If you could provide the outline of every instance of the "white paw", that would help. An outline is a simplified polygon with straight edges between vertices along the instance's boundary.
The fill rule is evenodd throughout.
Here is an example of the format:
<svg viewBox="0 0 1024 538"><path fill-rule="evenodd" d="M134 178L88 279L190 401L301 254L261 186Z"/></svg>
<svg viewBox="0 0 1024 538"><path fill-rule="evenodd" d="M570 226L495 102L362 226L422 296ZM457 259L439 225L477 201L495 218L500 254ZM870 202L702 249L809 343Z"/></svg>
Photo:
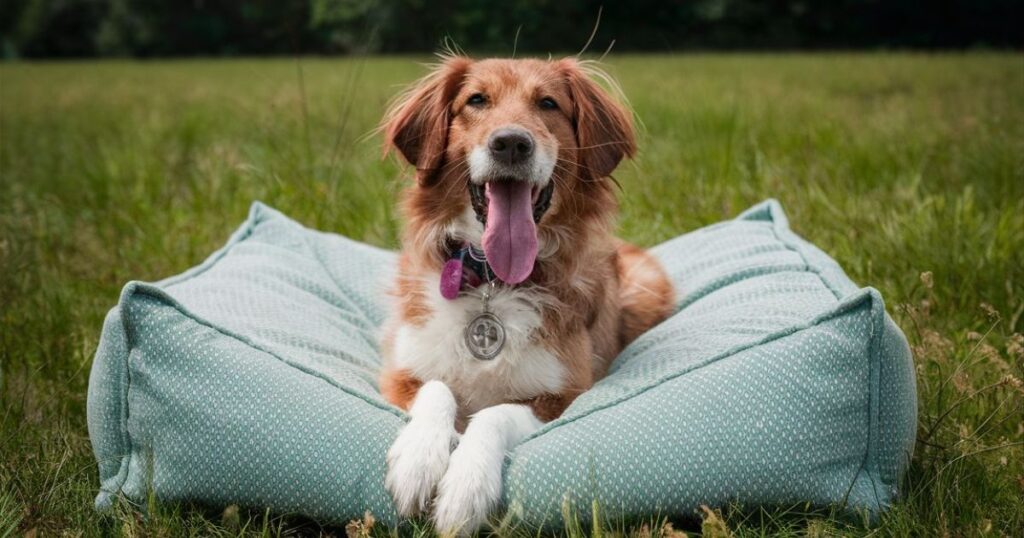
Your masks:
<svg viewBox="0 0 1024 538"><path fill-rule="evenodd" d="M502 473L505 453L523 438L539 428L541 424L535 417L529 407L516 404L504 404L482 410L473 416L458 446L451 455L451 462L440 483L434 503L434 526L442 535L457 534L465 535L472 533L485 523L490 513L498 507L502 490Z"/></svg>
<svg viewBox="0 0 1024 538"><path fill-rule="evenodd" d="M504 450L492 444L463 443L451 454L451 461L440 483L434 505L433 517L435 528L443 535L457 534L464 535L470 534L485 523L490 512L496 508L500 500L502 481L501 473L504 455Z"/></svg>
<svg viewBox="0 0 1024 538"><path fill-rule="evenodd" d="M414 516L425 511L438 483L448 467L452 449L457 442L457 434L454 428L456 405L450 390L440 382L432 381L421 388L410 410L411 420L403 429L388 451L387 458L388 469L385 480L385 486L391 494L399 514L404 517Z"/></svg>

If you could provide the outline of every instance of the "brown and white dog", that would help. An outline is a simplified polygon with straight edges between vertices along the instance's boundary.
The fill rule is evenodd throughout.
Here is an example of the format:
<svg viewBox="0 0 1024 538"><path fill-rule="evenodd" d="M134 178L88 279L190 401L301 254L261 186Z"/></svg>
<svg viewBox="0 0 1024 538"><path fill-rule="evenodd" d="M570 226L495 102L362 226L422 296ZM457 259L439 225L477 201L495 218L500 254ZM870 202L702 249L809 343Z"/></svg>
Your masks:
<svg viewBox="0 0 1024 538"><path fill-rule="evenodd" d="M386 484L401 515L410 516L432 509L435 526L441 533L470 532L482 524L500 500L503 459L507 450L552 419L605 374L610 363L629 342L668 316L674 304L672 286L658 263L641 249L614 238L612 231L618 207L611 172L637 149L630 115L591 78L607 76L575 58L556 61L491 59L479 61L449 56L396 103L384 120L385 141L415 167L415 182L405 189L402 205L405 225L391 316L384 329L381 348L386 362L379 383L385 397L412 416L387 454ZM489 293L488 309L505 329L505 344L494 359L480 360L469 350L464 328L483 311L482 293ZM442 269L471 246L483 252L487 266L463 270L445 292Z"/></svg>

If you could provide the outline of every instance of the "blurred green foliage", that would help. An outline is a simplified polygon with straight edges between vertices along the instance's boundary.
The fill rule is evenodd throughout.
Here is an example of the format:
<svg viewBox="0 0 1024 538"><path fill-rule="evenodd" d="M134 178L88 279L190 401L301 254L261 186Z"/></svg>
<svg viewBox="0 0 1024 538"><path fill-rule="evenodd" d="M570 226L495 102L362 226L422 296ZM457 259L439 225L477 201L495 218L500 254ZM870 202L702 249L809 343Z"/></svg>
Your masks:
<svg viewBox="0 0 1024 538"><path fill-rule="evenodd" d="M953 0L925 5L909 0L839 0L834 2L730 0L604 2L595 0L529 0L514 2L490 2L478 0L293 0L285 1L263 0L5 0L0 7L0 35L6 57L43 57L239 55L433 51L446 36L472 52L508 54L516 44L521 52L576 52L586 43L601 11L603 15L593 47L603 50L614 40L617 51L671 51L699 49L738 49L957 48L975 47L1020 48L1024 41L1019 25L1024 18L1024 3L1017 0Z"/></svg>

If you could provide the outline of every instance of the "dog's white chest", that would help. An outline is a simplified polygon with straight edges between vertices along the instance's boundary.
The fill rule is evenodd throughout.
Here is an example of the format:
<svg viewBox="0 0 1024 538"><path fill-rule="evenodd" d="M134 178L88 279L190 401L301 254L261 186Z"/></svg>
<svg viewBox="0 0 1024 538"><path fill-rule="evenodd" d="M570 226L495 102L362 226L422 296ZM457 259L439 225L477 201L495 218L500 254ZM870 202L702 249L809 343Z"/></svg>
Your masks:
<svg viewBox="0 0 1024 538"><path fill-rule="evenodd" d="M450 387L459 400L461 411L467 414L500 403L526 399L544 394L557 393L563 388L567 372L556 356L535 341L534 334L543 322L539 307L545 299L540 293L522 289L497 287L489 302L488 311L499 320L504 331L504 343L500 351L492 360L477 359L466 343L466 327L483 312L483 303L478 291L474 291L452 300L446 300L440 295L436 281L426 283L431 317L423 326L401 325L396 332L393 361L396 367L410 370L421 381L440 380Z"/></svg>

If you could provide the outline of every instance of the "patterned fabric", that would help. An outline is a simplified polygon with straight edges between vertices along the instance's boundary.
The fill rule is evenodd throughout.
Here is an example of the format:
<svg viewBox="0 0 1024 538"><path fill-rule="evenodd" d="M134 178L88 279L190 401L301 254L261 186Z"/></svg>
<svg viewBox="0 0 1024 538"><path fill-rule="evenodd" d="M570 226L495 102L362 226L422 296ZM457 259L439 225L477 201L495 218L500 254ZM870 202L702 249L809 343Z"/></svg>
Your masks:
<svg viewBox="0 0 1024 538"><path fill-rule="evenodd" d="M505 505L529 525L560 528L566 515L590 522L595 500L606 518L689 515L702 504L839 504L876 515L891 503L914 444L916 398L910 351L875 290L857 288L828 256L792 233L779 204L768 200L732 220L674 239L654 249L678 286L679 311L635 342L615 361L610 375L575 401L565 414L520 444L506 459ZM387 525L397 520L383 483L386 451L407 417L380 397L375 380L379 359L375 333L384 316L385 290L392 274L394 254L333 235L309 230L256 202L248 219L223 248L190 272L156 283L129 282L105 323L89 383L89 430L100 469L99 509L109 505L116 494L141 502L150 487L163 499L200 501L213 505L235 503L342 523L369 510Z"/></svg>

